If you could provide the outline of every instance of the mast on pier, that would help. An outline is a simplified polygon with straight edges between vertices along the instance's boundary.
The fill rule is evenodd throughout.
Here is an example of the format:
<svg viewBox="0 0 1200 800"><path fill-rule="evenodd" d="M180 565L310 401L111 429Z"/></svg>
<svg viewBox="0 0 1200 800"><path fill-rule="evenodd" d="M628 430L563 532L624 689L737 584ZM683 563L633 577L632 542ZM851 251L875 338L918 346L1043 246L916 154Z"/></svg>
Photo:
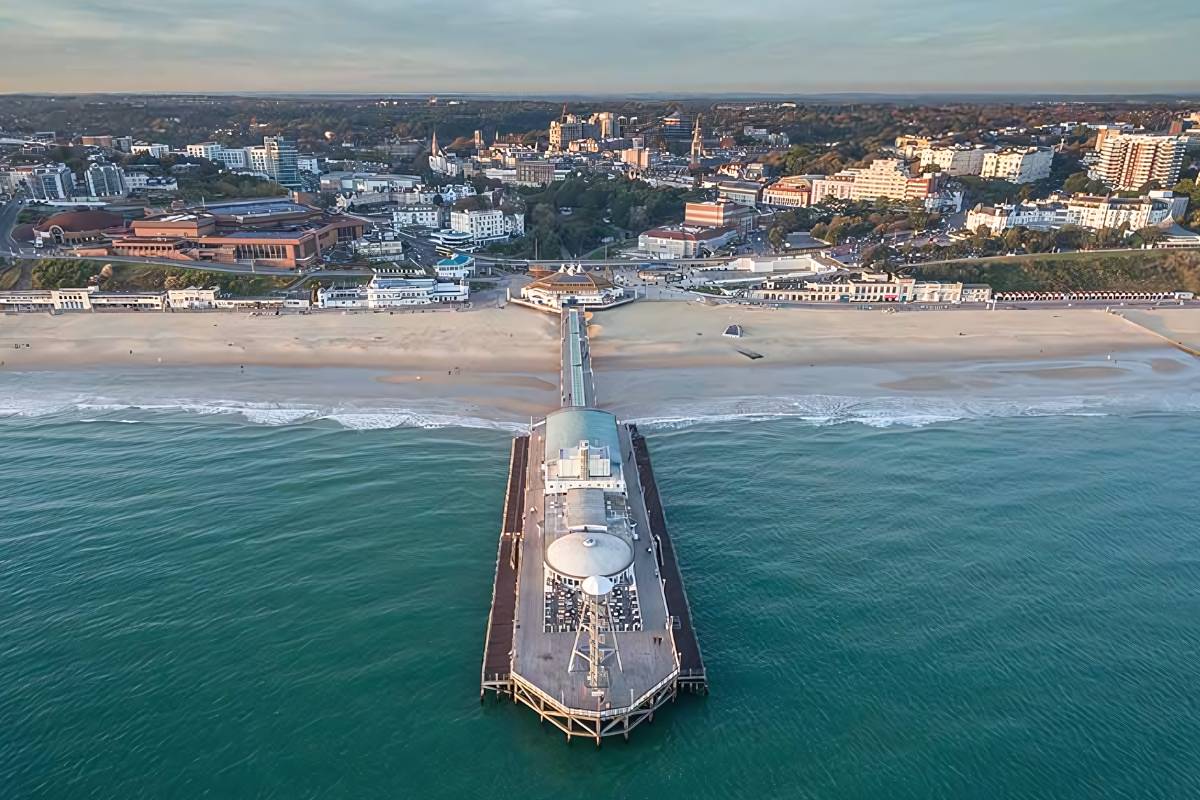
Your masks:
<svg viewBox="0 0 1200 800"><path fill-rule="evenodd" d="M610 685L608 661L611 657L619 670L621 665L611 611L608 601L614 585L612 580L603 576L590 576L581 583L582 605L574 645L567 672L582 671L582 664L586 663L587 674L586 683L593 696L601 696Z"/></svg>

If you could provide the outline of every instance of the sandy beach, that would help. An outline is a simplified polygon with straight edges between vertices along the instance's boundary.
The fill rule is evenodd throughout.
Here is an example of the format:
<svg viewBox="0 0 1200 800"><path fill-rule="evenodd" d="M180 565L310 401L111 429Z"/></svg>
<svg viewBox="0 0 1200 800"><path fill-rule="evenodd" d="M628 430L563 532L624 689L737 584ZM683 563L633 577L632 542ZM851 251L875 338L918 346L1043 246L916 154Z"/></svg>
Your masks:
<svg viewBox="0 0 1200 800"><path fill-rule="evenodd" d="M1012 399L1031 396L1085 396L1158 387L1189 389L1200 374L1200 361L1171 346L1171 342L1200 343L1200 311L1186 310L1125 311L1126 319L1098 310L1072 309L1005 311L884 312L841 309L766 309L671 302L645 302L594 314L590 327L599 402L629 418L768 413L798 397L930 397ZM226 400L262 403L278 401L416 408L510 421L524 420L558 403L557 318L511 306L458 312L254 316L236 313L25 315L0 317L0 373L23 376L9 385L69 385L80 394L92 384L106 387L105 397L121 394L109 384L148 386L167 374L177 394L199 397L206 386ZM727 324L743 326L741 339L722 336Z"/></svg>

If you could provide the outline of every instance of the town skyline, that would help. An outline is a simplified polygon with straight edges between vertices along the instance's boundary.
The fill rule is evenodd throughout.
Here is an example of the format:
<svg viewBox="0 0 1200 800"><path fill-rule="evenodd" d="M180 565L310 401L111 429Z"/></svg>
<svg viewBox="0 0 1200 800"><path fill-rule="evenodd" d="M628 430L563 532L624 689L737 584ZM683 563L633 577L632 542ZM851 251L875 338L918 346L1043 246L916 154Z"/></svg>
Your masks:
<svg viewBox="0 0 1200 800"><path fill-rule="evenodd" d="M0 56L0 92L437 93L809 93L1166 93L1194 91L1200 53L1192 45L1200 27L1184 0L1167 0L1149 8L1114 2L1067 2L1048 9L1028 0L1018 0L1000 8L975 0L946 5L927 1L908 4L900 15L884 0L834 7L810 1L756 0L746 4L613 1L601 8L570 8L540 0L473 6L470 14L452 15L430 2L383 3L376 0L351 0L334 13L313 3L269 0L248 5L221 0L201 6L132 0L100 4L85 0L47 0L35 16L13 9L0 9L0 31L8 44Z"/></svg>

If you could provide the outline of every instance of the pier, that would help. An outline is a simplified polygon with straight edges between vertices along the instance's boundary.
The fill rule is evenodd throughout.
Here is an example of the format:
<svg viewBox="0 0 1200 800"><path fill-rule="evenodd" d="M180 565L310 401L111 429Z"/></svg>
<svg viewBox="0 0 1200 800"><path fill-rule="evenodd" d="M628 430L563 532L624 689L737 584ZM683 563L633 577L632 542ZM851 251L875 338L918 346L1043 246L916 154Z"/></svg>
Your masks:
<svg viewBox="0 0 1200 800"><path fill-rule="evenodd" d="M684 587L644 438L631 426L619 423L614 415L596 407L585 312L568 308L561 319L561 407L532 423L530 433L513 442L481 676L481 700L490 693L527 706L570 739L582 737L600 744L604 736L629 735L639 724L652 722L656 711L684 690L707 693L707 678Z"/></svg>

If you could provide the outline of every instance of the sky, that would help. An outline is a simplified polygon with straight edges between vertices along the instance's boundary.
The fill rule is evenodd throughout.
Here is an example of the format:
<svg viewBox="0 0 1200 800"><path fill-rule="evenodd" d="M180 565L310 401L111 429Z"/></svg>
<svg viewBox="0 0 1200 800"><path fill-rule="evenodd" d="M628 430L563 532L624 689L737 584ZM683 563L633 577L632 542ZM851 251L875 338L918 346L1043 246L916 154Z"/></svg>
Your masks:
<svg viewBox="0 0 1200 800"><path fill-rule="evenodd" d="M341 92L364 93L486 92L524 94L920 92L1200 92L1200 2L1196 0L656 0L188 0L5 0L0 6L0 92Z"/></svg>

